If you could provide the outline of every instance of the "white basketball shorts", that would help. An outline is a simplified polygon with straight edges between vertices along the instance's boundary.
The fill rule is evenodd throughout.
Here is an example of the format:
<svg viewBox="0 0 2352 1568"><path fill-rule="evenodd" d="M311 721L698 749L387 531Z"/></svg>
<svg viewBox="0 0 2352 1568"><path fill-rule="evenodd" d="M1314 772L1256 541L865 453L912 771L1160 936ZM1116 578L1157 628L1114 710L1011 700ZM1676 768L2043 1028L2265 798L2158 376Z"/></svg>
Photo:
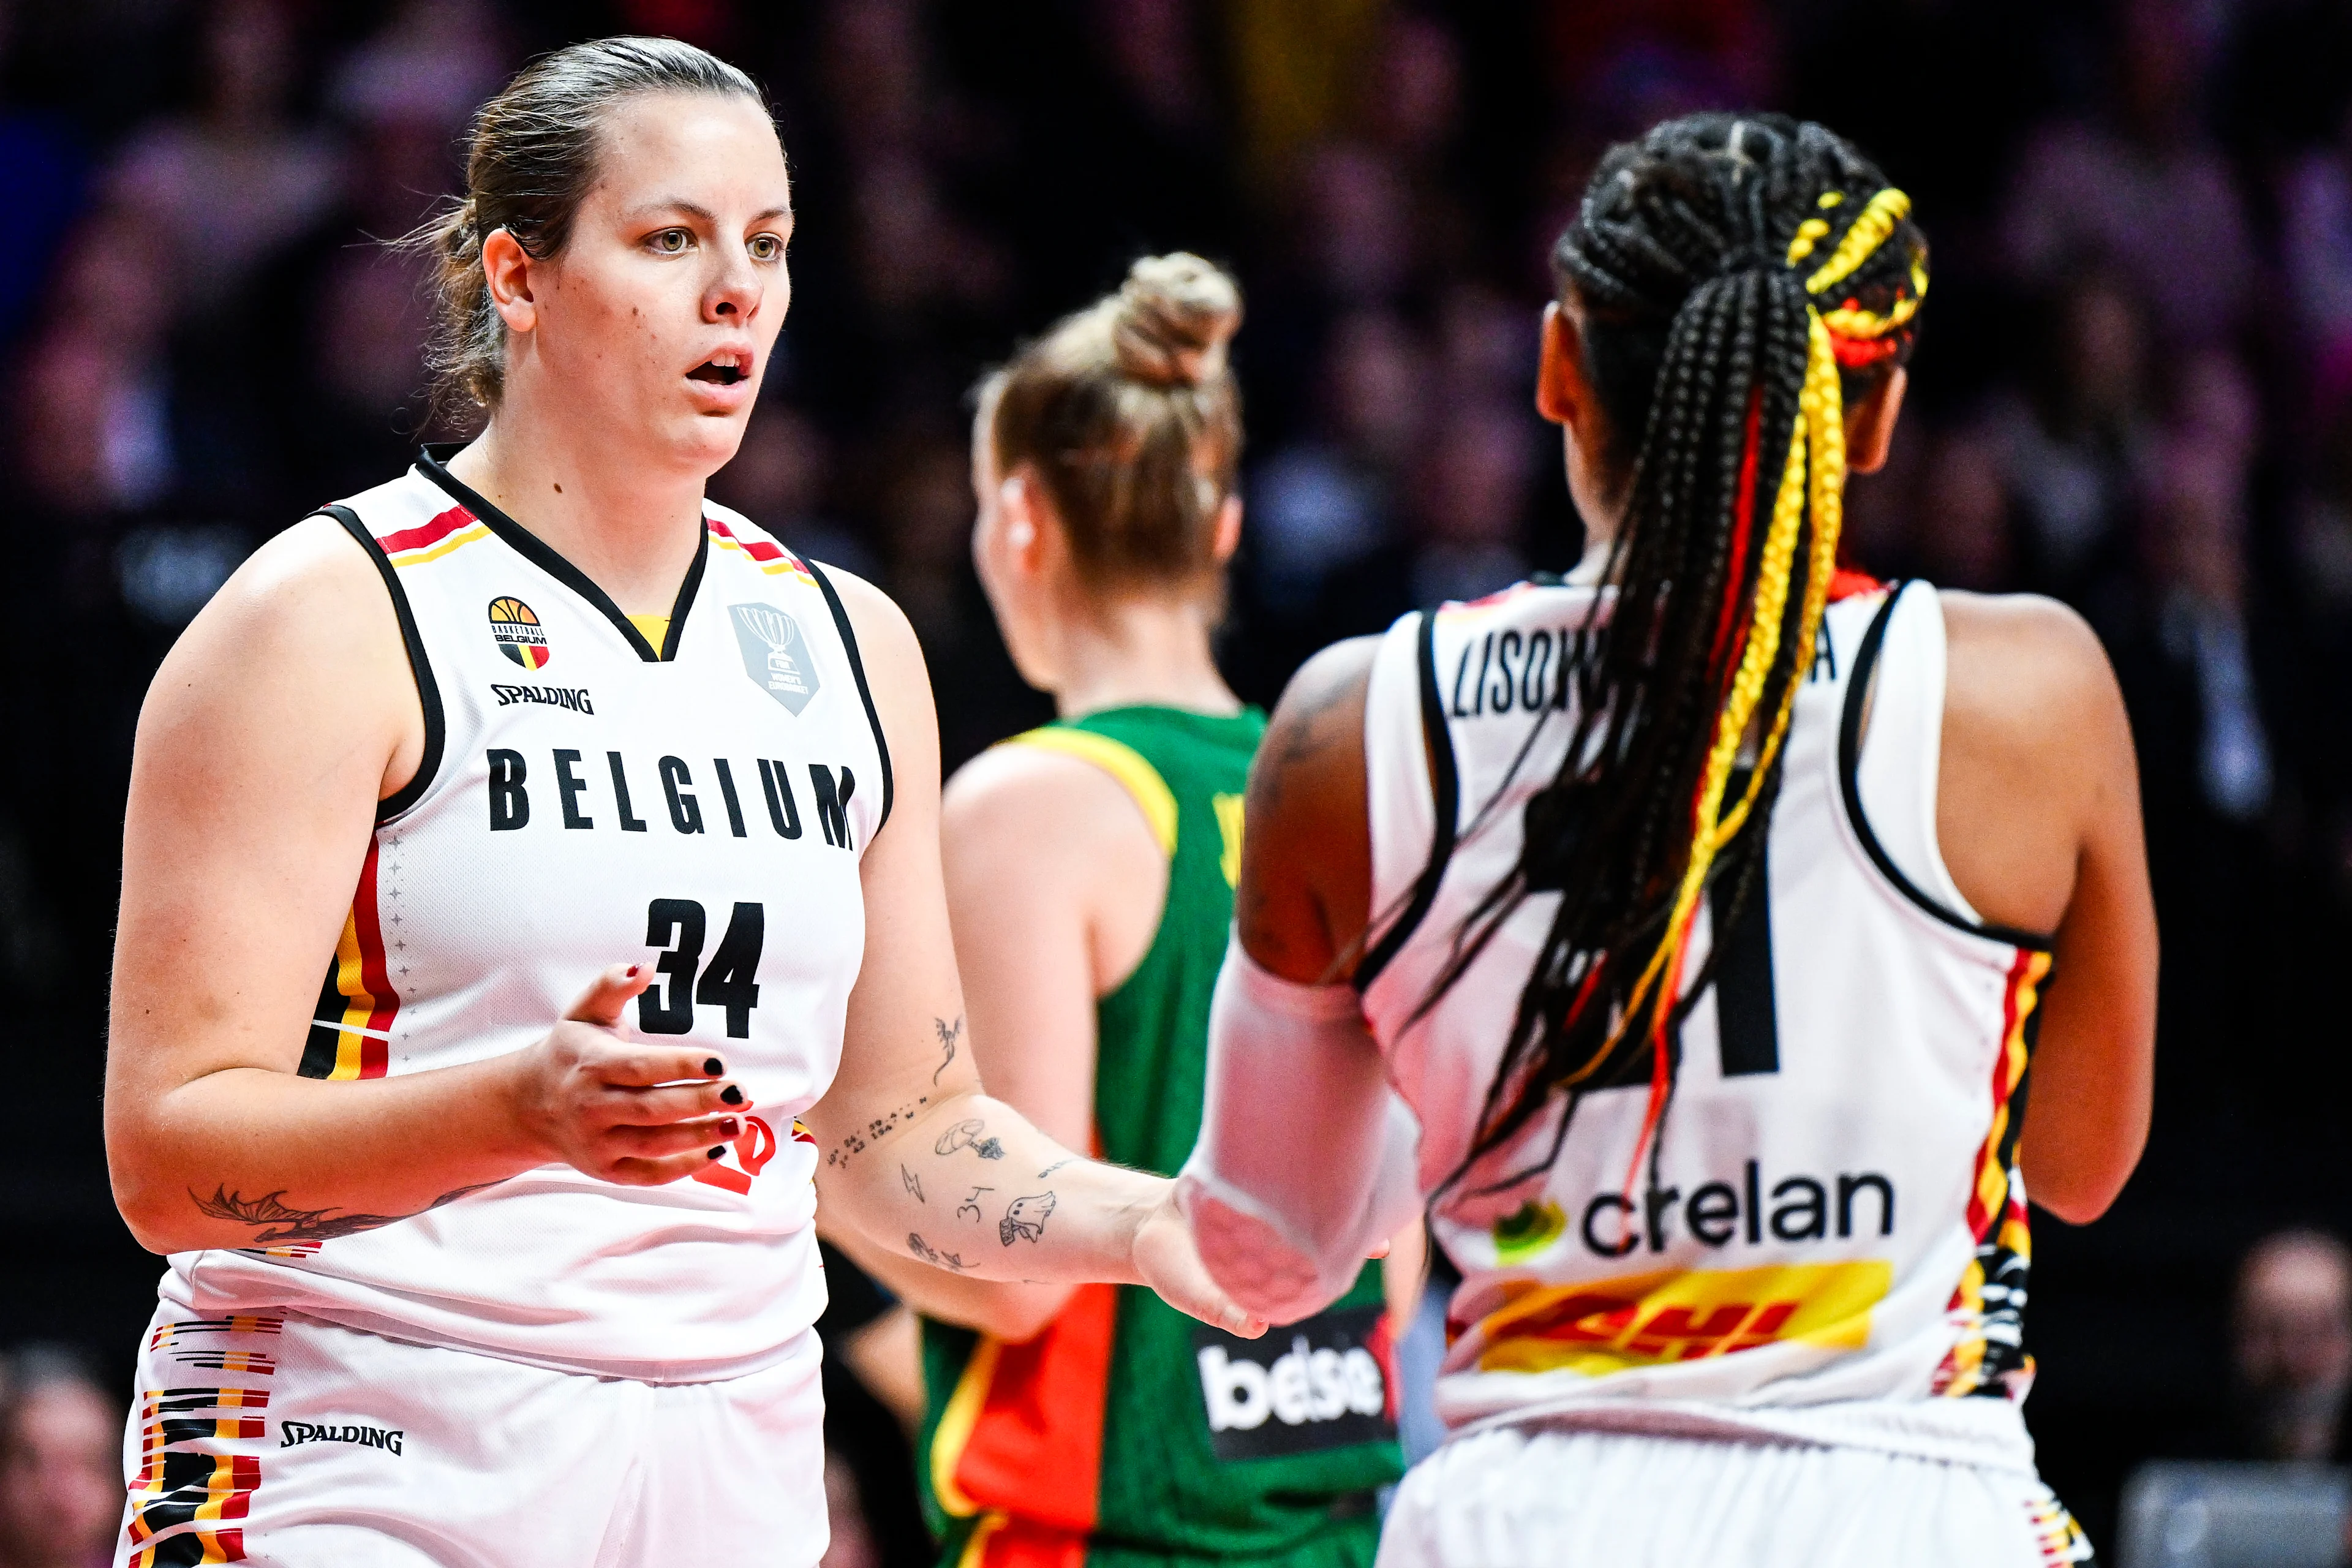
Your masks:
<svg viewBox="0 0 2352 1568"><path fill-rule="evenodd" d="M804 1332L775 1366L719 1383L656 1384L544 1369L459 1350L417 1345L280 1312L206 1319L165 1300L142 1347L124 1451L131 1495L116 1568L236 1563L293 1568L667 1568L692 1563L816 1563L827 1545L819 1345Z"/></svg>
<svg viewBox="0 0 2352 1568"><path fill-rule="evenodd" d="M1376 1568L1549 1568L1588 1563L1616 1568L1685 1568L1703 1563L1770 1568L2032 1568L2091 1561L2090 1548L2071 1517L2031 1471L1999 1469L1856 1449L1502 1426L1446 1443L1406 1475L1385 1521Z"/></svg>

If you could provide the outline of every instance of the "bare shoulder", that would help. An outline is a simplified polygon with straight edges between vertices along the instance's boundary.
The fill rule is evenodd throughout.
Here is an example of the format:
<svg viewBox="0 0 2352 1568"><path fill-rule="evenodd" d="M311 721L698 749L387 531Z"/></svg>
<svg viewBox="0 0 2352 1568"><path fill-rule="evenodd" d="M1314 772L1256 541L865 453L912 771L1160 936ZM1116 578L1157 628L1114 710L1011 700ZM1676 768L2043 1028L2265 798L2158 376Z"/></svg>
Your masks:
<svg viewBox="0 0 2352 1568"><path fill-rule="evenodd" d="M1157 929L1168 883L1169 861L1146 805L1107 769L1078 756L1031 745L1005 744L985 751L959 770L945 789L940 837L951 909L974 923L959 930L959 944L974 952L1009 941L1028 944L1059 941L1065 931L1083 935L1092 957L1097 991L1106 991L1140 961ZM1010 907L1024 910L1024 920L1004 930L998 913Z"/></svg>
<svg viewBox="0 0 2352 1568"><path fill-rule="evenodd" d="M133 827L177 823L165 855L185 855L188 833L227 844L263 831L261 816L278 825L265 831L289 837L288 823L306 813L341 826L410 784L425 754L424 710L389 592L367 549L328 519L310 519L279 533L245 562L182 634L149 686L139 721L130 812Z"/></svg>
<svg viewBox="0 0 2352 1568"><path fill-rule="evenodd" d="M920 835L930 837L940 804L940 743L935 703L922 647L906 615L886 592L855 574L830 565L821 565L825 580L834 585L855 640L855 656L865 677L874 715L887 747L896 804L890 820L894 824L911 810ZM887 831L877 842L894 841Z"/></svg>
<svg viewBox="0 0 2352 1568"><path fill-rule="evenodd" d="M2036 932L2057 930L2073 902L2084 845L2137 832L2137 770L2128 720L2104 647L2080 615L2055 601L2031 595L1988 596L1956 593L1942 595L1948 647L1937 810L1937 833L1946 862L1960 892L1983 917L1999 924Z"/></svg>
<svg viewBox="0 0 2352 1568"><path fill-rule="evenodd" d="M1369 920L1370 862L1363 729L1370 678L1381 638L1365 636L1333 645L1308 660L1288 684L1273 715L1249 782L1242 879L1236 890L1236 917L1243 944L1254 958L1276 974L1307 983L1326 983L1358 942Z"/></svg>
<svg viewBox="0 0 2352 1568"><path fill-rule="evenodd" d="M2055 600L2034 595L1989 595L1939 591L1948 639L1948 704L1982 723L1998 724L2033 738L2057 738L2082 722L2121 715L2121 698L2107 656L2095 631L2077 611Z"/></svg>
<svg viewBox="0 0 2352 1568"><path fill-rule="evenodd" d="M236 570L191 626L227 625L241 632L269 630L292 637L348 633L348 626L335 618L346 614L376 611L386 624L398 629L380 571L362 545L331 518L313 516L289 527L262 544Z"/></svg>
<svg viewBox="0 0 2352 1568"><path fill-rule="evenodd" d="M886 592L860 576L838 567L822 565L825 579L834 585L855 636L857 655L894 749L900 743L900 729L912 723L932 732L929 743L935 747L936 738L927 664L919 640L906 615Z"/></svg>
<svg viewBox="0 0 2352 1568"><path fill-rule="evenodd" d="M1272 715L1253 780L1252 813L1257 813L1259 782L1265 784L1265 808L1276 811L1292 785L1336 781L1352 773L1360 789L1363 721L1371 668L1381 640L1377 635L1347 639L1326 647L1308 659L1289 681Z"/></svg>
<svg viewBox="0 0 2352 1568"><path fill-rule="evenodd" d="M1003 743L986 750L960 768L944 788L941 823L950 841L971 833L1016 835L1037 846L1075 843L1093 827L1150 834L1129 792L1106 770L1076 755L1039 746Z"/></svg>
<svg viewBox="0 0 2352 1568"><path fill-rule="evenodd" d="M167 657L148 695L149 710L188 702L235 701L242 691L260 700L272 690L320 689L338 692L337 710L349 714L375 696L394 699L403 681L413 689L396 616L378 568L362 546L330 518L314 517L295 524L263 544L236 571L192 622ZM398 715L387 700L383 718Z"/></svg>
<svg viewBox="0 0 2352 1568"><path fill-rule="evenodd" d="M862 577L839 567L819 563L826 580L833 584L857 638L861 658L871 674L876 666L898 664L909 660L919 668L924 664L919 641L904 612L885 591Z"/></svg>

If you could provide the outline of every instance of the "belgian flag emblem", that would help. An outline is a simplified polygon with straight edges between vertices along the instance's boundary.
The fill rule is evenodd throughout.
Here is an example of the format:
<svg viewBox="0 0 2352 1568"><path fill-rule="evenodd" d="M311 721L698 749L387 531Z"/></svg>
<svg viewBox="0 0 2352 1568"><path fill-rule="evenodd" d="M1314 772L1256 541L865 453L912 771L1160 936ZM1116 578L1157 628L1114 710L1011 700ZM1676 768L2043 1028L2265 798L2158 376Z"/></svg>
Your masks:
<svg viewBox="0 0 2352 1568"><path fill-rule="evenodd" d="M544 630L532 609L518 598L504 595L490 602L488 614L490 634L509 659L527 669L536 670L547 665L551 656Z"/></svg>

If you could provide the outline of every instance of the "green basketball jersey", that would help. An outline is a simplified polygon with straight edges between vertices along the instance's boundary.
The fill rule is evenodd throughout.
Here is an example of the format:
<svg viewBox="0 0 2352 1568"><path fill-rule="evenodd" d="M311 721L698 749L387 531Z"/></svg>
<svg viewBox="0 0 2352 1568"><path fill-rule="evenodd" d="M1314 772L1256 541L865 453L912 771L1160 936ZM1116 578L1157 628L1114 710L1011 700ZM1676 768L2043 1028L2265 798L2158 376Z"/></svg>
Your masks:
<svg viewBox="0 0 2352 1568"><path fill-rule="evenodd" d="M1378 1265L1325 1314L1246 1342L1192 1321L1139 1287L1083 1286L1044 1333L1016 1346L940 1323L924 1322L928 1410L921 1468L927 1506L950 1563L992 1568L1233 1562L1291 1568L1370 1564L1378 1537L1371 1492L1402 1472ZM1192 1152L1201 1123L1210 998L1226 946L1240 858L1244 787L1265 721L1255 709L1231 718L1137 706L1032 731L1010 742L1059 750L1104 769L1129 791L1171 860L1167 895L1154 940L1132 975L1099 1003L1094 1117L1097 1152L1116 1163L1171 1175Z"/></svg>

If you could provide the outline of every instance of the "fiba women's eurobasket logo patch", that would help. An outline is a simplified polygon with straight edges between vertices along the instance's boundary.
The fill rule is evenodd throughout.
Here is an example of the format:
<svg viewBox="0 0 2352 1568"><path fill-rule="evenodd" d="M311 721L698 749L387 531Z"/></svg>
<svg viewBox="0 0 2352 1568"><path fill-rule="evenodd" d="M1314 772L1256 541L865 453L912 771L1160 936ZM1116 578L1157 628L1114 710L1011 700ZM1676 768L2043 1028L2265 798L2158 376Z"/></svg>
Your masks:
<svg viewBox="0 0 2352 1568"><path fill-rule="evenodd" d="M546 636L534 611L519 598L504 595L490 602L488 614L490 634L509 659L527 669L535 670L545 667L551 657Z"/></svg>
<svg viewBox="0 0 2352 1568"><path fill-rule="evenodd" d="M820 682L800 628L791 616L771 605L753 603L729 606L749 678L797 718L818 690Z"/></svg>

